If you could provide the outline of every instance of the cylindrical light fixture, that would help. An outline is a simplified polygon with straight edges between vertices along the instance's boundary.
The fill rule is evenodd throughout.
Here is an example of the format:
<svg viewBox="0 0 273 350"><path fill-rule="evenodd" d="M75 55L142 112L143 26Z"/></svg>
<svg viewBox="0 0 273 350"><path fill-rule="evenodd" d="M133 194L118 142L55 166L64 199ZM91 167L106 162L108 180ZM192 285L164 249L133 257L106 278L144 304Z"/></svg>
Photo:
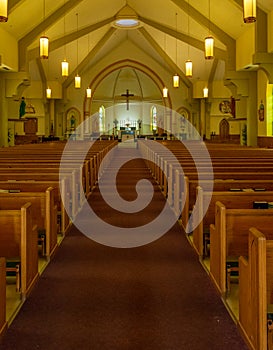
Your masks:
<svg viewBox="0 0 273 350"><path fill-rule="evenodd" d="M205 59L212 59L214 54L213 52L214 48L214 39L210 34L209 36L205 38Z"/></svg>
<svg viewBox="0 0 273 350"><path fill-rule="evenodd" d="M49 100L50 99L52 95L51 96L51 92L52 92L50 87L49 86L46 90L46 96Z"/></svg>
<svg viewBox="0 0 273 350"><path fill-rule="evenodd" d="M176 73L173 77L173 86L174 88L178 88L179 86L179 77Z"/></svg>
<svg viewBox="0 0 273 350"><path fill-rule="evenodd" d="M8 18L7 12L8 10L8 1L6 0L0 0L0 22L7 22Z"/></svg>
<svg viewBox="0 0 273 350"><path fill-rule="evenodd" d="M86 96L87 98L91 98L91 95L92 91L90 87L89 86L86 90Z"/></svg>
<svg viewBox="0 0 273 350"><path fill-rule="evenodd" d="M40 37L40 58L43 59L48 59L49 45L49 40L47 36L44 35Z"/></svg>
<svg viewBox="0 0 273 350"><path fill-rule="evenodd" d="M69 76L68 75L68 66L69 66L67 61L64 59L61 63L62 76L65 77Z"/></svg>
<svg viewBox="0 0 273 350"><path fill-rule="evenodd" d="M164 87L163 90L163 97L166 98L168 97L168 91L167 87Z"/></svg>
<svg viewBox="0 0 273 350"><path fill-rule="evenodd" d="M204 87L203 90L203 96L204 98L208 98L208 87Z"/></svg>
<svg viewBox="0 0 273 350"><path fill-rule="evenodd" d="M77 74L75 77L75 88L81 88L81 77Z"/></svg>
<svg viewBox="0 0 273 350"><path fill-rule="evenodd" d="M256 0L244 0L243 3L243 9L244 19L244 23L252 23L256 21Z"/></svg>
<svg viewBox="0 0 273 350"><path fill-rule="evenodd" d="M185 63L185 73L186 77L192 77L192 62L191 60L187 60Z"/></svg>

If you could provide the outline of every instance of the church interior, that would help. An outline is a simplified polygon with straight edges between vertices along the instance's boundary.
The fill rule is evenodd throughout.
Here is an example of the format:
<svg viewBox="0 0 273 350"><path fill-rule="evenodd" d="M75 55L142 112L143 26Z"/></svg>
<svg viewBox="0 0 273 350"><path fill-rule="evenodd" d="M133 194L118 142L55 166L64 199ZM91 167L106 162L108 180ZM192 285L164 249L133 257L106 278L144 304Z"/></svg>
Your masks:
<svg viewBox="0 0 273 350"><path fill-rule="evenodd" d="M273 0L148 0L1 0L0 5L0 341L0 350L42 349L131 350L176 349L273 350L273 214L273 77Z"/></svg>

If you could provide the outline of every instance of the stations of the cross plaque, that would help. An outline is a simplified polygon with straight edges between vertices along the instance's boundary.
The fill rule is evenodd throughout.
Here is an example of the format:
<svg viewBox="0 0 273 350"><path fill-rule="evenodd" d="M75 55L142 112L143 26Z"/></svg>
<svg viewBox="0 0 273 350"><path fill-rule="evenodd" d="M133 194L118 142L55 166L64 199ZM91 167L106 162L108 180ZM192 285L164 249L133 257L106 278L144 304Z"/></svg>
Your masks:
<svg viewBox="0 0 273 350"><path fill-rule="evenodd" d="M134 94L130 94L128 88L126 91L126 94L122 94L121 96L126 97L126 100L127 110L129 110L129 98L134 96Z"/></svg>

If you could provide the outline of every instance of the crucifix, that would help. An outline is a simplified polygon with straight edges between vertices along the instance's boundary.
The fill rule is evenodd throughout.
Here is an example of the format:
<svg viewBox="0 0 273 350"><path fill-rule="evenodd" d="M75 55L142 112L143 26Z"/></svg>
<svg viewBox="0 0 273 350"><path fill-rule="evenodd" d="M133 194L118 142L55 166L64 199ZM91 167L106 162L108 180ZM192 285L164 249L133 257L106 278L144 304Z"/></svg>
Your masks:
<svg viewBox="0 0 273 350"><path fill-rule="evenodd" d="M120 96L125 96L126 97L127 109L128 111L129 109L129 97L131 97L135 95L133 94L129 94L129 90L127 88L126 93L127 94L123 94Z"/></svg>

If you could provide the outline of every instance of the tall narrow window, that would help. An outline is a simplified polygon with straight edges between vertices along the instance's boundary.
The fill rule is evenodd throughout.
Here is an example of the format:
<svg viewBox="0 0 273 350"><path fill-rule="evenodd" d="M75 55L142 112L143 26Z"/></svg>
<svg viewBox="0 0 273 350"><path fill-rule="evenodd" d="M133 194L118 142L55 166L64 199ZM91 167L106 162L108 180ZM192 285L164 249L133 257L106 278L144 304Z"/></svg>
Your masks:
<svg viewBox="0 0 273 350"><path fill-rule="evenodd" d="M151 129L154 133L157 129L157 109L154 105L151 109Z"/></svg>
<svg viewBox="0 0 273 350"><path fill-rule="evenodd" d="M101 133L105 132L105 107L103 106L102 105L99 109L99 130Z"/></svg>

